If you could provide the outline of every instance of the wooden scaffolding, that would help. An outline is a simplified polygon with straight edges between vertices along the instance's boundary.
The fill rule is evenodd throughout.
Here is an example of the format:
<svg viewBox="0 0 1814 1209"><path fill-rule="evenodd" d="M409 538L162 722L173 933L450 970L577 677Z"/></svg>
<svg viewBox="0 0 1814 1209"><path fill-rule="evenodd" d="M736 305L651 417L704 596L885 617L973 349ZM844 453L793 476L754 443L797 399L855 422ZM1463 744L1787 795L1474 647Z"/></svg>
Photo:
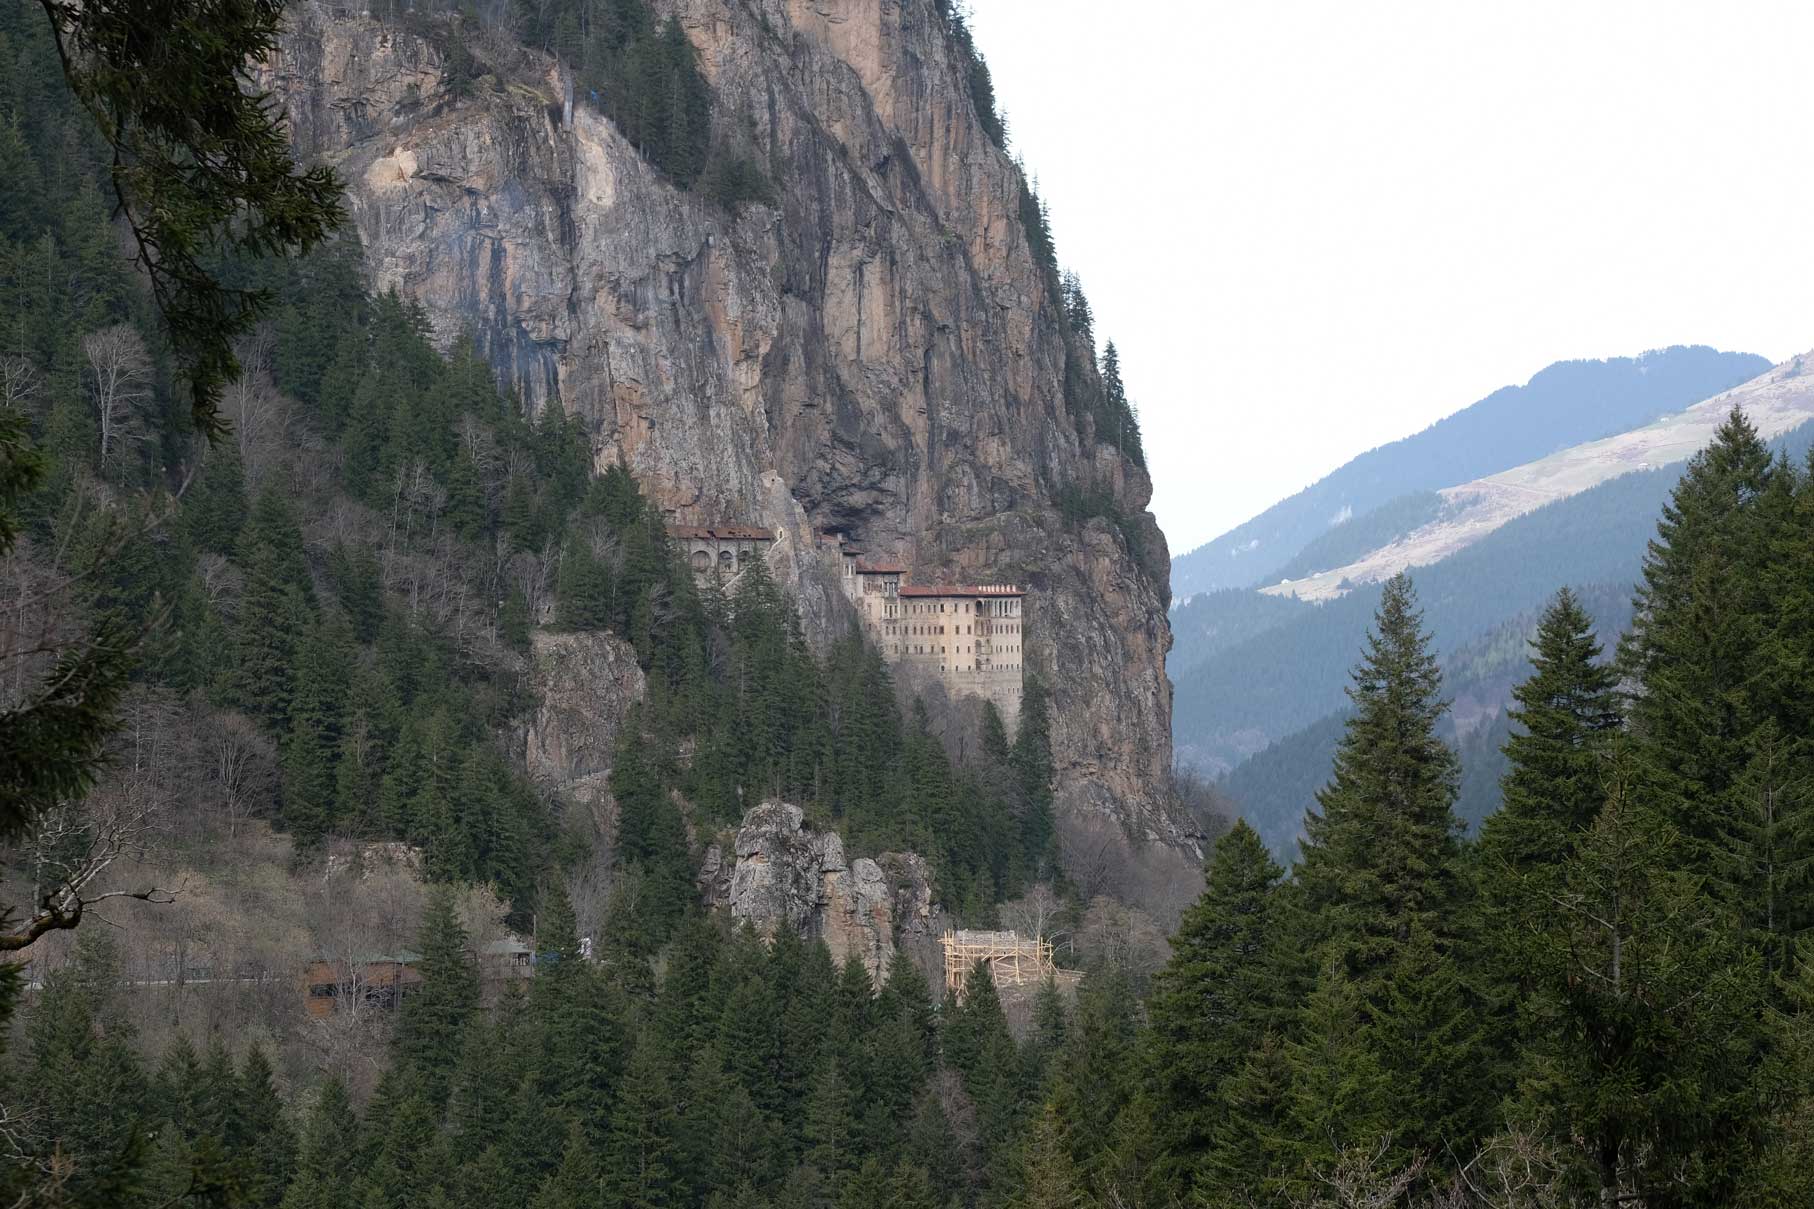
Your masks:
<svg viewBox="0 0 1814 1209"><path fill-rule="evenodd" d="M966 980L978 961L987 963L997 987L1035 985L1057 975L1050 941L1022 937L1015 931L989 931L957 930L946 932L942 939L947 989L962 997Z"/></svg>

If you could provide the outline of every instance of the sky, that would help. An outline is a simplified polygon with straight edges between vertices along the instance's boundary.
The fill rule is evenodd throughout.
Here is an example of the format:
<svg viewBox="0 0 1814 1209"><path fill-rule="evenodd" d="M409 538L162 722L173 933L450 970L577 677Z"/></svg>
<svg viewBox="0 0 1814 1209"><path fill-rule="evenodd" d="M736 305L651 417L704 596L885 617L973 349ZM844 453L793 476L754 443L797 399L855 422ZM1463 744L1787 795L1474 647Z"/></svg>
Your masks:
<svg viewBox="0 0 1814 1209"><path fill-rule="evenodd" d="M1047 201L1061 265L1078 273L1095 314L1098 337L1115 340L1142 421L1158 519L1175 556L1211 539L1374 446L1406 435L1560 359L1625 355L1690 342L1785 359L1814 345L1814 4L1416 0L1370 5L1334 0L971 0L973 34L991 69L1012 142Z"/></svg>

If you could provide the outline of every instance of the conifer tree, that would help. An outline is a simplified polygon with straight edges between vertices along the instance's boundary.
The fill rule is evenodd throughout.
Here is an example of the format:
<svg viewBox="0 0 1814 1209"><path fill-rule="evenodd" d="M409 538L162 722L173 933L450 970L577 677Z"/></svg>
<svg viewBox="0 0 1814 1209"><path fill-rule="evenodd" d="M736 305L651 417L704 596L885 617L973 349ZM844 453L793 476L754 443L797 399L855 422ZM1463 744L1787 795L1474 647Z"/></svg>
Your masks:
<svg viewBox="0 0 1814 1209"><path fill-rule="evenodd" d="M1663 513L1645 559L1632 627L1620 647L1621 671L1642 685L1629 707L1639 757L1666 797L1674 824L1703 860L1712 860L1721 845L1722 818L1728 794L1746 763L1745 685L1757 672L1756 657L1768 607L1758 597L1765 546L1756 502L1769 489L1774 469L1770 453L1744 415L1735 409L1721 425L1711 444L1691 458Z"/></svg>
<svg viewBox="0 0 1814 1209"><path fill-rule="evenodd" d="M340 1080L331 1076L320 1088L303 1124L295 1176L282 1199L283 1209L329 1209L342 1203L343 1189L359 1175L359 1118Z"/></svg>
<svg viewBox="0 0 1814 1209"><path fill-rule="evenodd" d="M671 1090L654 1046L643 1039L633 1049L612 1116L610 1133L604 1156L605 1182L609 1203L622 1209L665 1209L674 1204L678 1177L673 1167L675 1126Z"/></svg>
<svg viewBox="0 0 1814 1209"><path fill-rule="evenodd" d="M560 1165L548 1178L531 1203L533 1209L590 1209L600 1203L603 1185L599 1162L585 1131L576 1123L569 1123Z"/></svg>
<svg viewBox="0 0 1814 1209"><path fill-rule="evenodd" d="M1172 940L1172 958L1155 977L1148 1012L1150 1027L1143 1056L1150 1108L1166 1178L1183 1192L1190 1188L1226 1110L1225 1084L1236 1074L1266 1032L1281 1025L1289 994L1282 984L1279 946L1284 942L1275 888L1282 873L1253 829L1243 819L1218 840L1208 865L1205 892L1185 914Z"/></svg>
<svg viewBox="0 0 1814 1209"><path fill-rule="evenodd" d="M1293 1051L1298 1062L1293 1094L1302 1137L1317 1140L1304 1155L1310 1166L1334 1160L1328 1143L1371 1145L1383 1138L1440 1140L1458 1153L1471 1153L1473 1137L1454 1135L1481 1123L1489 1096L1472 1070L1443 1090L1461 1102L1429 1100L1421 1088L1433 1065L1450 1076L1482 1056L1466 1038L1470 999L1453 981L1449 962L1463 933L1465 897L1452 804L1457 787L1457 759L1434 730L1442 710L1439 674L1408 579L1401 574L1388 582L1349 695L1355 706L1337 753L1332 781L1317 797L1321 812L1309 814L1298 879L1311 939L1317 944L1322 966L1306 1008L1306 1035ZM1421 1034L1433 1044L1426 1049L1402 1039Z"/></svg>
<svg viewBox="0 0 1814 1209"><path fill-rule="evenodd" d="M1292 1116L1293 1057L1279 1033L1265 1033L1222 1089L1226 1110L1215 1123L1197 1179L1200 1200L1213 1209L1248 1205L1250 1194L1272 1197L1290 1184L1297 1171Z"/></svg>
<svg viewBox="0 0 1814 1209"><path fill-rule="evenodd" d="M617 851L620 860L640 868L646 899L637 914L647 933L631 942L643 946L632 951L650 952L665 939L693 900L693 870L683 820L664 788L660 769L650 755L651 737L644 732L644 711L633 707L621 729L610 784L618 809Z"/></svg>
<svg viewBox="0 0 1814 1209"><path fill-rule="evenodd" d="M851 1130L854 1102L849 1086L835 1061L827 1059L814 1076L805 1108L803 1139L805 1146L803 1161L815 1171L827 1187L835 1193L857 1165Z"/></svg>
<svg viewBox="0 0 1814 1209"><path fill-rule="evenodd" d="M1089 1203L1082 1180L1071 1158L1070 1148L1058 1110L1048 1104L1032 1123L1021 1164L1019 1191L1007 1202L1015 1209L1076 1209Z"/></svg>
<svg viewBox="0 0 1814 1209"><path fill-rule="evenodd" d="M299 529L284 492L274 484L262 491L254 506L242 539L246 586L240 605L235 635L235 666L231 688L233 700L283 733L287 729L294 682L294 660L312 614L312 587Z"/></svg>
<svg viewBox="0 0 1814 1209"><path fill-rule="evenodd" d="M1546 929L1532 953L1538 992L1527 1002L1536 1019L1527 1031L1533 1068L1525 1085L1555 1137L1578 1140L1600 1204L1729 1205L1767 1123L1758 1057L1767 1051L1758 955L1733 944L1733 920L1682 862L1695 847L1677 833L1647 787L1648 767L1633 755L1616 749L1611 758L1606 805L1565 866L1560 893L1549 898Z"/></svg>
<svg viewBox="0 0 1814 1209"><path fill-rule="evenodd" d="M415 945L420 955L417 968L423 979L401 1005L397 1037L399 1055L417 1074L425 1098L432 1105L444 1105L464 1048L465 1032L479 1001L478 976L468 953L469 938L460 920L452 886L440 885L432 888Z"/></svg>
<svg viewBox="0 0 1814 1209"><path fill-rule="evenodd" d="M1506 872L1522 874L1557 866L1571 852L1576 837L1593 823L1603 802L1604 741L1619 724L1615 670L1600 661L1601 648L1593 636L1593 622L1572 591L1564 587L1545 610L1532 643L1532 674L1513 689L1515 731L1504 750L1511 767L1503 782L1501 808L1482 825L1480 856L1491 880Z"/></svg>
<svg viewBox="0 0 1814 1209"><path fill-rule="evenodd" d="M1078 990L1075 1018L1053 1064L1046 1111L1056 1113L1070 1141L1072 1158L1081 1172L1092 1177L1111 1164L1110 1150L1115 1140L1117 1121L1126 1111L1134 1089L1137 1000L1125 972L1107 966L1088 973Z"/></svg>
<svg viewBox="0 0 1814 1209"><path fill-rule="evenodd" d="M253 1045L243 1059L238 1078L238 1095L233 1119L228 1123L227 1138L229 1152L245 1171L244 1194L247 1205L273 1207L280 1203L295 1171L298 1143L274 1081L274 1073L262 1048Z"/></svg>
<svg viewBox="0 0 1814 1209"><path fill-rule="evenodd" d="M1386 583L1361 664L1355 670L1348 694L1355 708L1336 754L1331 783L1316 795L1320 812L1309 813L1298 876L1307 909L1336 943L1345 969L1370 983L1369 998L1379 993L1378 980L1415 923L1446 936L1462 894L1456 864L1458 824L1451 811L1458 776L1456 756L1436 734L1436 724L1447 704L1440 699L1440 673L1420 621L1410 580L1401 574Z"/></svg>
<svg viewBox="0 0 1814 1209"><path fill-rule="evenodd" d="M247 504L243 467L236 446L228 441L205 449L202 463L183 499L182 528L185 538L197 549L231 556L236 553L239 535L246 522Z"/></svg>

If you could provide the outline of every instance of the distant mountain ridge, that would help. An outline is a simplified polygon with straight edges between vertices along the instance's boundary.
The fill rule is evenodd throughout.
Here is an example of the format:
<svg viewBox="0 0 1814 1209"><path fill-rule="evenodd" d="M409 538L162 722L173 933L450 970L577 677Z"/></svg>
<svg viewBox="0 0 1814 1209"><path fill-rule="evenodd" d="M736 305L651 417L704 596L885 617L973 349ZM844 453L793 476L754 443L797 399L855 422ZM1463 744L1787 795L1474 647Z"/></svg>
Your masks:
<svg viewBox="0 0 1814 1209"><path fill-rule="evenodd" d="M1510 469L1571 446L1630 430L1750 380L1770 368L1769 360L1752 354L1719 351L1706 346L1676 346L1631 357L1560 362L1543 369L1522 386L1508 386L1409 437L1367 451L1320 480L1210 542L1172 560L1173 598L1181 602L1200 592L1267 584L1315 539L1402 496L1453 487Z"/></svg>
<svg viewBox="0 0 1814 1209"><path fill-rule="evenodd" d="M1380 529L1387 539L1349 561L1318 568L1314 575L1261 588L1267 594L1292 596L1302 600L1331 599L1355 584L1382 582L1399 571L1436 562L1478 541L1511 519L1632 472L1683 463L1711 440L1732 409L1740 408L1764 439L1774 439L1814 419L1814 359L1800 355L1720 394L1631 430L1565 448L1540 459L1440 491L1441 514L1392 534Z"/></svg>
<svg viewBox="0 0 1814 1209"><path fill-rule="evenodd" d="M1509 691L1526 667L1522 639L1545 602L1564 584L1578 590L1608 648L1630 619L1631 593L1659 516L1686 463L1733 408L1741 409L1777 453L1799 462L1814 445L1814 353L1791 359L1727 391L1621 434L1581 443L1475 482L1435 493L1444 503L1433 521L1429 493L1404 494L1351 522L1355 530L1322 534L1297 552L1297 569L1351 553L1402 523L1416 526L1348 563L1280 586L1201 593L1173 609L1174 746L1180 762L1225 778L1223 788L1276 852L1289 853L1316 789L1326 782L1346 703L1345 692L1387 574L1409 566L1453 703L1449 721L1464 767L1459 815L1472 827L1497 807ZM1537 501L1493 511L1490 487L1526 492ZM1416 556L1399 557L1427 537Z"/></svg>

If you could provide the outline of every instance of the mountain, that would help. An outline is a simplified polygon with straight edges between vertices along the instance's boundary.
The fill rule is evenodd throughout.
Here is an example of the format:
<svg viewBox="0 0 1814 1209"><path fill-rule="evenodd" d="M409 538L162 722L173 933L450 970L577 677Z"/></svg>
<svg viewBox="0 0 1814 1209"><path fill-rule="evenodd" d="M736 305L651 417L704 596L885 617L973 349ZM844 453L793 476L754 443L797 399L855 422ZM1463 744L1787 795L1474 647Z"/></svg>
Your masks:
<svg viewBox="0 0 1814 1209"><path fill-rule="evenodd" d="M1309 543L1359 522L1384 504L1414 514L1417 503L1404 499L1494 474L1576 444L1629 430L1746 381L1770 367L1765 358L1695 346L1677 346L1632 357L1556 362L1521 386L1507 386L1414 435L1370 450L1308 487L1212 541L1173 560L1172 590L1180 600L1205 591L1275 582Z"/></svg>
<svg viewBox="0 0 1814 1209"><path fill-rule="evenodd" d="M779 533L785 582L820 638L836 625L837 590L817 573L820 535L834 531L906 567L909 582L1017 582L1030 590L1026 664L1052 678L1060 818L1117 818L1133 836L1189 845L1189 824L1167 811L1170 758L1166 544L1146 507L1152 486L1138 458L1095 436L1103 391L1090 333L1070 317L1037 200L978 99L976 63L935 0L873 6L749 5L736 0L684 0L661 8L692 47L739 171L761 183L718 205L651 163L563 61L519 47L464 66L435 21L391 24L314 4L296 6L280 52L263 74L305 158L332 164L346 181L372 288L413 299L440 342L465 334L534 414L557 408L585 425L595 467L626 464L672 522L760 524Z"/></svg>
<svg viewBox="0 0 1814 1209"><path fill-rule="evenodd" d="M1495 807L1504 706L1525 665L1520 636L1529 632L1543 603L1563 584L1578 589L1608 644L1630 617L1630 594L1658 516L1686 461L1731 407L1741 407L1782 454L1803 458L1814 441L1814 362L1800 356L1712 399L1624 434L1575 447L1494 476L1499 495L1472 487L1444 493L1443 515L1332 572L1262 591L1207 593L1176 607L1173 624L1179 635L1240 632L1240 640L1223 646L1180 640L1177 650L1197 658L1176 664L1174 741L1181 762L1226 775L1225 789L1252 823L1281 853L1292 849L1304 809L1327 776L1350 669L1362 648L1385 574L1409 565L1453 700L1450 736L1461 748L1466 769L1459 811L1471 825ZM1551 502L1490 507L1516 489L1547 492ZM1296 608L1268 609L1263 600L1289 601ZM1308 601L1291 591L1313 584Z"/></svg>
<svg viewBox="0 0 1814 1209"><path fill-rule="evenodd" d="M1731 390L1632 430L1571 447L1530 463L1434 493L1420 519L1387 536L1371 549L1354 549L1353 561L1322 566L1303 578L1264 587L1262 592L1308 600L1331 599L1355 583L1380 582L1402 569L1433 563L1479 540L1513 518L1636 470L1681 463L1706 444L1732 408L1741 408L1765 439L1784 434L1814 417L1814 364L1799 356ZM1373 535L1386 535L1385 525L1372 525Z"/></svg>

